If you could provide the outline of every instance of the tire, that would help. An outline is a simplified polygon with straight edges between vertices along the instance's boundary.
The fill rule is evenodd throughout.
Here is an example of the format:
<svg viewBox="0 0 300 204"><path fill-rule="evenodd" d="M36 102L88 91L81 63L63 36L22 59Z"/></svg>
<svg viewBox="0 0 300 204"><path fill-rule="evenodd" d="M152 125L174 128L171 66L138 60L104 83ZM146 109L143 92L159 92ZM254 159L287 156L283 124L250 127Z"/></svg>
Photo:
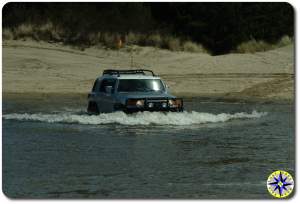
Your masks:
<svg viewBox="0 0 300 204"><path fill-rule="evenodd" d="M99 114L100 113L98 108L97 103L93 102L89 102L87 112L90 114Z"/></svg>

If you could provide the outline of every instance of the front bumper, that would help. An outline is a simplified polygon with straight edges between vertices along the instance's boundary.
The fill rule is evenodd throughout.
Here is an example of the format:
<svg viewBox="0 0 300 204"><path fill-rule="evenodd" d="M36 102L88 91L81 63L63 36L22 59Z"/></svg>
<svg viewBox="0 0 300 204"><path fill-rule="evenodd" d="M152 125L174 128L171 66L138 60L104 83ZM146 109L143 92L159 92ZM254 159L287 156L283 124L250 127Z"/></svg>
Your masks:
<svg viewBox="0 0 300 204"><path fill-rule="evenodd" d="M137 99L140 100L144 100L144 106L142 107L138 107L133 105L129 105L127 100L126 104L118 109L123 111L126 113L130 113L146 111L153 112L182 112L183 110L183 100L177 98L177 100L181 100L181 106L179 107L173 107L169 105L168 100L170 99L162 98L160 99ZM153 106L149 107L150 102ZM165 104L164 106L162 105Z"/></svg>
<svg viewBox="0 0 300 204"><path fill-rule="evenodd" d="M126 113L142 112L144 111L155 112L182 112L183 110L183 108L156 108L130 108L126 107L126 108L122 110Z"/></svg>

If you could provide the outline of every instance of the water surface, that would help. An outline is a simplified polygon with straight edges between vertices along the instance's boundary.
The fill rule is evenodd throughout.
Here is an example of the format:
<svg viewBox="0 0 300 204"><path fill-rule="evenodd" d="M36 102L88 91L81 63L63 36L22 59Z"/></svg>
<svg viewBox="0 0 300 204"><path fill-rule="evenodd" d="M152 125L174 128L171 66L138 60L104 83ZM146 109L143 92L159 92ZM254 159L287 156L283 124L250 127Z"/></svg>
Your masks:
<svg viewBox="0 0 300 204"><path fill-rule="evenodd" d="M205 198L271 198L266 187L266 180L271 172L279 169L288 171L294 176L295 161L294 126L294 109L292 105L278 104L251 104L202 102L196 99L185 102L187 112L166 114L158 113L142 113L131 115L120 113L107 114L98 116L89 116L85 114L85 100L75 100L71 97L63 100L51 100L10 98L3 101L3 190L9 197L24 198Z"/></svg>

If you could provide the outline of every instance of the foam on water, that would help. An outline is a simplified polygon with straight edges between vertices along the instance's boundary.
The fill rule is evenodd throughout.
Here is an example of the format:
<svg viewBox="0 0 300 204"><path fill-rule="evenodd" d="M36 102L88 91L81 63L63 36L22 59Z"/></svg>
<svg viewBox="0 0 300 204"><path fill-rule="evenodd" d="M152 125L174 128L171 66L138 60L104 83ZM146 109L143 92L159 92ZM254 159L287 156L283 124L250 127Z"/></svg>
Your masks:
<svg viewBox="0 0 300 204"><path fill-rule="evenodd" d="M115 123L127 125L147 125L151 124L166 125L187 125L209 123L225 122L234 119L243 119L260 118L268 113L262 112L258 112L254 110L252 113L247 113L243 112L231 114L227 113L216 114L208 113L194 112L196 111L179 113L175 112L164 113L158 112L141 112L134 114L126 114L122 112L118 112L96 115L77 114L67 113L46 114L42 113L30 114L26 113L22 114L18 113L6 114L3 115L3 118L8 120L37 121L51 123L66 123L89 124L95 125L102 124L108 124Z"/></svg>

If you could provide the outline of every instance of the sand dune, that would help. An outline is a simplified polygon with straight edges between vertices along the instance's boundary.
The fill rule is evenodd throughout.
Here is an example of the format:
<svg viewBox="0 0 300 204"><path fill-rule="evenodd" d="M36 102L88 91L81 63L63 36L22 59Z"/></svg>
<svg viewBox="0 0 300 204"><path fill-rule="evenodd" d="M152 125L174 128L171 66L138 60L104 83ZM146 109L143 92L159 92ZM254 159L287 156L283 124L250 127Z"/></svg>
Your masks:
<svg viewBox="0 0 300 204"><path fill-rule="evenodd" d="M294 46L287 46L274 50L250 54L230 54L219 56L212 56L200 53L172 52L151 47L135 48L133 60L135 67L151 69L165 80L174 94L185 97L200 97L209 99L232 100L292 101L294 89ZM131 60L131 55L127 47L117 51L93 48L89 48L83 51L59 44L54 44L29 41L3 41L3 94L15 93L20 94L51 94L60 94L64 93L73 94L85 94L89 92L96 77L101 74L104 69L113 68L130 68Z"/></svg>

